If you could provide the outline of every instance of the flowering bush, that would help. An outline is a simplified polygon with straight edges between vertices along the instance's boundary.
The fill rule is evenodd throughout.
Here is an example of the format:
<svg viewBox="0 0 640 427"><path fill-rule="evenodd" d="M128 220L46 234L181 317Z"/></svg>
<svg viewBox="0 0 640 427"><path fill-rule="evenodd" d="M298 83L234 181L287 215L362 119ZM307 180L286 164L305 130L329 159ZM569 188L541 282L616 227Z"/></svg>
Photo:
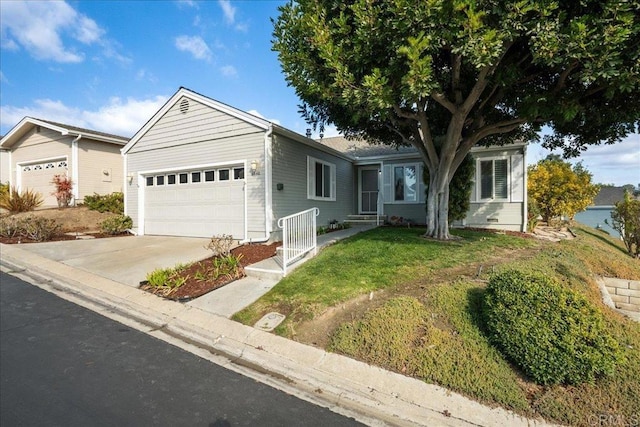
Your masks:
<svg viewBox="0 0 640 427"><path fill-rule="evenodd" d="M59 174L54 176L52 182L57 190L51 194L55 196L57 200L58 207L68 207L73 197L72 190L73 185L72 180L65 175Z"/></svg>

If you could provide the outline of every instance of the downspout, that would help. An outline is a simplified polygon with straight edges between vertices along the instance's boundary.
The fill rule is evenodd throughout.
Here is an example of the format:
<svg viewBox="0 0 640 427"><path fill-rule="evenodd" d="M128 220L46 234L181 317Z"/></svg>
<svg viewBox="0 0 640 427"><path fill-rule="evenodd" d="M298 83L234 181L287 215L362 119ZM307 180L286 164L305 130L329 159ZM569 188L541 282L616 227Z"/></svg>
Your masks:
<svg viewBox="0 0 640 427"><path fill-rule="evenodd" d="M82 136L81 134L78 134L76 138L72 142L71 146L72 150L71 154L72 174L71 178L73 183L72 191L73 197L73 204L75 205L79 195L79 176L78 153L79 155L78 143Z"/></svg>
<svg viewBox="0 0 640 427"><path fill-rule="evenodd" d="M528 232L527 227L528 229L528 168L526 162L526 158L527 144L523 148L523 156L524 178L524 183L523 190L524 194L523 203L523 219L522 232Z"/></svg>
<svg viewBox="0 0 640 427"><path fill-rule="evenodd" d="M271 238L271 234L273 230L273 219L272 196L271 186L272 188L271 151L273 130L273 126L270 122L268 130L265 132L264 141L264 177L265 199L265 237L261 241L267 241Z"/></svg>

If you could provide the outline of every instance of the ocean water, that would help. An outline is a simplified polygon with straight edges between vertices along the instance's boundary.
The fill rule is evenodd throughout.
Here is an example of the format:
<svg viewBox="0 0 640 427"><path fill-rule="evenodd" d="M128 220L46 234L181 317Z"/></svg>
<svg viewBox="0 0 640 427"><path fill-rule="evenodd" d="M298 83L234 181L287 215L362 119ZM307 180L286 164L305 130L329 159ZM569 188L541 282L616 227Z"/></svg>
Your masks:
<svg viewBox="0 0 640 427"><path fill-rule="evenodd" d="M620 234L615 230L605 223L605 219L611 224L611 215L612 209L608 208L588 208L586 211L580 212L575 215L574 220L583 224L606 231L612 236L616 237L620 237Z"/></svg>

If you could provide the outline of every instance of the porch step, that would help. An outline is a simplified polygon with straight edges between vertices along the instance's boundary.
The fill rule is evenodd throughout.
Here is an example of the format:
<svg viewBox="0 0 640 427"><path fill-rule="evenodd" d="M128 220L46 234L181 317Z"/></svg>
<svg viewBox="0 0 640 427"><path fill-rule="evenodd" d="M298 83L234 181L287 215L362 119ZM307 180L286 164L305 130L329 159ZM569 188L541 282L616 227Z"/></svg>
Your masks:
<svg viewBox="0 0 640 427"><path fill-rule="evenodd" d="M356 224L375 224L379 221L380 224L383 224L387 219L386 215L375 216L377 215L348 215L347 219L344 220L345 223Z"/></svg>
<svg viewBox="0 0 640 427"><path fill-rule="evenodd" d="M263 279L281 280L283 278L282 259L281 255L277 255L246 267L244 269L247 276ZM314 256L309 252L292 264L287 267L288 272L292 271L309 259ZM276 252L280 254L281 250Z"/></svg>

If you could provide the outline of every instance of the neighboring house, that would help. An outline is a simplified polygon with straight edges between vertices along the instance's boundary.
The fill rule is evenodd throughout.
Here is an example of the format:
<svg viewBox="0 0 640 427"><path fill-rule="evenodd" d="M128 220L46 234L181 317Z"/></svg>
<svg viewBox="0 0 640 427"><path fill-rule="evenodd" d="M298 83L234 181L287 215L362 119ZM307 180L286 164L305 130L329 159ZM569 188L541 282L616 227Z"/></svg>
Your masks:
<svg viewBox="0 0 640 427"><path fill-rule="evenodd" d="M605 223L605 219L611 224L611 212L613 211L615 203L624 200L624 187L605 186L601 188L599 192L594 199L593 204L584 211L578 213L574 216L574 220L594 228L601 229L615 237L620 237L619 233L609 225Z"/></svg>
<svg viewBox="0 0 640 427"><path fill-rule="evenodd" d="M4 149L0 149L0 184L7 184L10 179L10 155L9 151ZM0 136L0 141L2 138Z"/></svg>
<svg viewBox="0 0 640 427"><path fill-rule="evenodd" d="M73 202L82 202L84 196L95 193L106 194L122 190L123 176L123 164L120 149L128 142L128 138L29 117L25 117L0 140L0 149L8 151L9 177L10 184L20 190L30 189L41 193L44 199L44 206L57 206L56 198L51 194L55 188L51 182L55 174L65 174L73 180Z"/></svg>
<svg viewBox="0 0 640 427"><path fill-rule="evenodd" d="M315 141L264 119L247 113L181 87L154 116L139 130L122 150L125 160L126 176L124 188L126 214L132 217L135 230L140 234L210 237L229 233L239 240L255 242L280 239L277 219L314 207L319 208L318 225L327 225L331 220L343 221L354 215L371 215L375 218L398 216L420 223L425 221L425 200L421 161L414 149L404 148L400 150L337 138ZM514 146L474 150L478 159L478 181L484 184L474 190L472 211L464 225L521 230L525 228L526 206L524 155L525 144Z"/></svg>

